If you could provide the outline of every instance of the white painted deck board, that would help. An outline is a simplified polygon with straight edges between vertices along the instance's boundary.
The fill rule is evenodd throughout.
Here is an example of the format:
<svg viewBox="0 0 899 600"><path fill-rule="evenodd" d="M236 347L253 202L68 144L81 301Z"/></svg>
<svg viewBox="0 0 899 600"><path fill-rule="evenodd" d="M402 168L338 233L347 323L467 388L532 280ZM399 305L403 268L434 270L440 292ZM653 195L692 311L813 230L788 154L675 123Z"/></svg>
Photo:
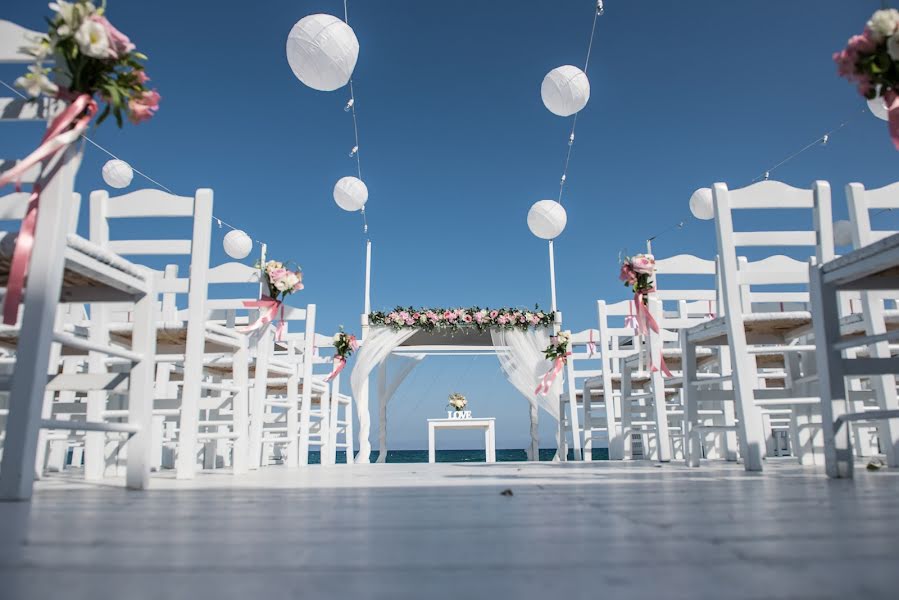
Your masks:
<svg viewBox="0 0 899 600"><path fill-rule="evenodd" d="M855 481L828 481L820 470L773 463L763 474L748 474L738 465L710 465L699 470L645 463L529 463L313 466L301 471L272 466L242 477L204 473L191 482L155 476L150 492L126 492L114 480L97 486L59 475L39 482L32 504L0 504L0 599L227 598L386 598L630 598L896 598L899 580L899 471L862 472ZM514 489L514 497L500 496L504 488Z"/></svg>

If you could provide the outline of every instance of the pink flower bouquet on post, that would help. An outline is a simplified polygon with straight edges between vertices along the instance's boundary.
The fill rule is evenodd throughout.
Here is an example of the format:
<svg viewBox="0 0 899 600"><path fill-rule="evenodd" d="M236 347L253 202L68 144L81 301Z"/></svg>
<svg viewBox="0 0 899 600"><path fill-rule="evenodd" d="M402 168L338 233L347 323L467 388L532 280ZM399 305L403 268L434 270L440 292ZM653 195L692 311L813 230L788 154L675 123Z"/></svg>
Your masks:
<svg viewBox="0 0 899 600"><path fill-rule="evenodd" d="M257 263L255 267L260 269L262 281L266 284L269 293L256 301L246 301L242 304L247 308L255 308L260 309L261 313L258 319L251 325L240 331L247 333L258 330L275 320L280 309L281 316L276 331L276 339L280 340L283 335L285 324L284 318L283 299L287 296L303 289L302 273L299 268L295 271L286 268L284 263L272 260L264 263Z"/></svg>
<svg viewBox="0 0 899 600"><path fill-rule="evenodd" d="M624 285L632 288L635 294L635 302L639 301L645 306L647 301L646 294L651 293L654 289L655 260L653 255L649 254L639 254L626 258L621 267L619 279L624 282Z"/></svg>
<svg viewBox="0 0 899 600"><path fill-rule="evenodd" d="M837 65L839 75L855 83L860 94L869 100L882 97L888 113L889 132L895 147L899 150L899 12L895 9L883 9L874 13L861 34L851 37L845 49L834 54L833 58Z"/></svg>
<svg viewBox="0 0 899 600"><path fill-rule="evenodd" d="M345 333L341 325L340 331L334 336L333 341L335 352L333 360L335 365L331 373L325 379L326 383L332 380L344 369L347 363L347 359L359 348L359 344L355 335Z"/></svg>
<svg viewBox="0 0 899 600"><path fill-rule="evenodd" d="M15 83L34 99L42 95L58 98L68 105L50 123L39 146L30 154L0 176L0 188L14 182L19 189L22 177L29 169L60 152L79 139L99 110L98 101L106 104L97 121L98 125L112 113L120 127L126 114L135 123L149 119L157 111L160 97L157 92L146 87L147 78L142 62L148 57L136 51L129 38L113 26L105 16L105 4L99 8L87 1L67 2L60 0L49 5L56 15L48 19L49 31L21 51L34 58L34 64ZM10 325L15 324L24 291L25 279L38 218L41 190L39 184L32 188L32 198L20 229L12 259L3 306L3 323ZM52 58L56 65L51 69L43 64Z"/></svg>

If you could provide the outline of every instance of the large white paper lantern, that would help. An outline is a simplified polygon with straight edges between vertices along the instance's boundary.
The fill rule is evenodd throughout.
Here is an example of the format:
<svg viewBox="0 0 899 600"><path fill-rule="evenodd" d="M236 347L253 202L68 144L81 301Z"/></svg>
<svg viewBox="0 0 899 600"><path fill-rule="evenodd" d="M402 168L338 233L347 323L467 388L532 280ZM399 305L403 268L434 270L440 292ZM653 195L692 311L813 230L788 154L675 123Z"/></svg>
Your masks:
<svg viewBox="0 0 899 600"><path fill-rule="evenodd" d="M532 205L527 216L527 221L530 231L536 236L543 239L552 240L562 233L567 223L567 214L562 205L555 201L551 200L541 200Z"/></svg>
<svg viewBox="0 0 899 600"><path fill-rule="evenodd" d="M834 245L838 247L848 246L852 245L852 226L849 220L841 220L835 222L833 225L833 231Z"/></svg>
<svg viewBox="0 0 899 600"><path fill-rule="evenodd" d="M884 97L879 96L867 101L868 107L873 114L878 118L885 121L888 121L888 111L883 98Z"/></svg>
<svg viewBox="0 0 899 600"><path fill-rule="evenodd" d="M117 159L106 161L102 169L102 176L107 185L114 188L125 188L132 182L133 176L133 170L127 162Z"/></svg>
<svg viewBox="0 0 899 600"><path fill-rule="evenodd" d="M240 260L245 258L251 253L253 246L253 241L243 230L232 230L225 235L223 242L223 246L224 250L229 257Z"/></svg>
<svg viewBox="0 0 899 600"><path fill-rule="evenodd" d="M699 188L692 195L689 202L689 207L692 214L695 218L702 220L710 220L714 218L713 198L711 188Z"/></svg>
<svg viewBox="0 0 899 600"><path fill-rule="evenodd" d="M324 14L314 14L303 18L294 25L288 36L286 47L288 62L296 77L307 86L320 91L334 91L346 85L350 79L357 61L359 49L358 41L351 27L335 16Z"/></svg>
<svg viewBox="0 0 899 600"><path fill-rule="evenodd" d="M541 96L544 104L549 111L557 115L564 117L570 116L578 112L586 106L590 95L590 85L586 74L575 66L565 65L554 69L545 76L541 86Z"/></svg>
<svg viewBox="0 0 899 600"><path fill-rule="evenodd" d="M355 177L349 176L340 179L335 185L333 193L334 199L338 206L344 210L351 212L361 210L367 201L368 197L368 192L367 187L363 181Z"/></svg>

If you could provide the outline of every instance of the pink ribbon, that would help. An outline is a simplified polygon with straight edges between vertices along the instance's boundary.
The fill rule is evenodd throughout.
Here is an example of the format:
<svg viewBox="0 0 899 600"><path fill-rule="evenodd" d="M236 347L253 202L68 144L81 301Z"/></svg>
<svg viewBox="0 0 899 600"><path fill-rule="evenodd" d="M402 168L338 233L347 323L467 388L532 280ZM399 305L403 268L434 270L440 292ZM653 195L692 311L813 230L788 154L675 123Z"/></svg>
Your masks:
<svg viewBox="0 0 899 600"><path fill-rule="evenodd" d="M245 308L258 308L264 311L256 321L252 324L239 330L241 333L248 333L257 330L274 321L278 314L279 308L281 312L279 322L276 329L276 341L281 341L286 324L284 320L284 312L283 303L264 294L260 300L254 301L242 301Z"/></svg>
<svg viewBox="0 0 899 600"><path fill-rule="evenodd" d="M628 310L629 312L624 321L624 327L629 328L636 329L640 328L637 320L633 313L633 301L628 306Z"/></svg>
<svg viewBox="0 0 899 600"><path fill-rule="evenodd" d="M648 308L644 303L644 294L648 294L654 292L654 287L649 289L636 292L634 298L634 304L636 308L636 317L638 325L638 332L642 335L647 335L647 343L651 345L650 337L652 332L659 334L660 330L658 325ZM661 350L659 356L659 366L655 365L651 349L649 354L650 368L652 373L661 370L666 377L671 377L672 374L668 368Z"/></svg>
<svg viewBox="0 0 899 600"><path fill-rule="evenodd" d="M37 149L0 177L0 188L15 181L17 191L21 190L21 178L28 169L48 158L78 139L96 112L98 106L89 94L81 94L59 115L50 123ZM34 184L26 213L21 224L12 258L3 309L3 324L14 325L18 318L18 307L21 302L33 246L38 214L41 189L39 185Z"/></svg>
<svg viewBox="0 0 899 600"><path fill-rule="evenodd" d="M591 328L589 331L589 340L587 344L588 357L592 357L596 351L596 345L593 339L593 334Z"/></svg>
<svg viewBox="0 0 899 600"><path fill-rule="evenodd" d="M882 95L883 99L888 112L888 125L890 136L895 147L899 151L899 95L893 89L886 89Z"/></svg>
<svg viewBox="0 0 899 600"><path fill-rule="evenodd" d="M335 365L334 369L331 372L325 379L324 382L329 382L339 375L346 365L347 363L346 359L343 356L335 355L334 359Z"/></svg>
<svg viewBox="0 0 899 600"><path fill-rule="evenodd" d="M543 396L548 393L554 381L564 367L567 357L572 353L568 352L564 357L558 357L554 360L553 367L543 375L535 391L536 394Z"/></svg>

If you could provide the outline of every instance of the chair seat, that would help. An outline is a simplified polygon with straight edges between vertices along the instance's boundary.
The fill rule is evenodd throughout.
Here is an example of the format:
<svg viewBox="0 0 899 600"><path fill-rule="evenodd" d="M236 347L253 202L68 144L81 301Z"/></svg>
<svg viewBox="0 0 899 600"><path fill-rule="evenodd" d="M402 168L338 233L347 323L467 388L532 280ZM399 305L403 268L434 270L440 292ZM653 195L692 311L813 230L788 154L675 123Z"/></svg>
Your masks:
<svg viewBox="0 0 899 600"><path fill-rule="evenodd" d="M148 279L148 271L137 265L75 234L67 234L64 258L65 262L62 289L60 297L62 302L118 301L129 302L143 295L147 289ZM0 286L5 287L7 284L17 232L0 231Z"/></svg>
<svg viewBox="0 0 899 600"><path fill-rule="evenodd" d="M743 315L744 327L748 343L777 343L785 337L801 335L803 328L811 327L811 314L807 311L785 311L781 312L751 313ZM728 326L726 317L718 317L683 331L688 340L692 342L713 345L720 345L727 344L727 334Z"/></svg>
<svg viewBox="0 0 899 600"><path fill-rule="evenodd" d="M187 323L179 321L156 324L157 336L157 354L184 354L187 338ZM235 332L229 336L217 331L206 330L205 334L206 338L204 352L209 353L230 353L240 346L239 334ZM133 328L133 323L113 323L108 327L112 341L126 345L130 345Z"/></svg>

